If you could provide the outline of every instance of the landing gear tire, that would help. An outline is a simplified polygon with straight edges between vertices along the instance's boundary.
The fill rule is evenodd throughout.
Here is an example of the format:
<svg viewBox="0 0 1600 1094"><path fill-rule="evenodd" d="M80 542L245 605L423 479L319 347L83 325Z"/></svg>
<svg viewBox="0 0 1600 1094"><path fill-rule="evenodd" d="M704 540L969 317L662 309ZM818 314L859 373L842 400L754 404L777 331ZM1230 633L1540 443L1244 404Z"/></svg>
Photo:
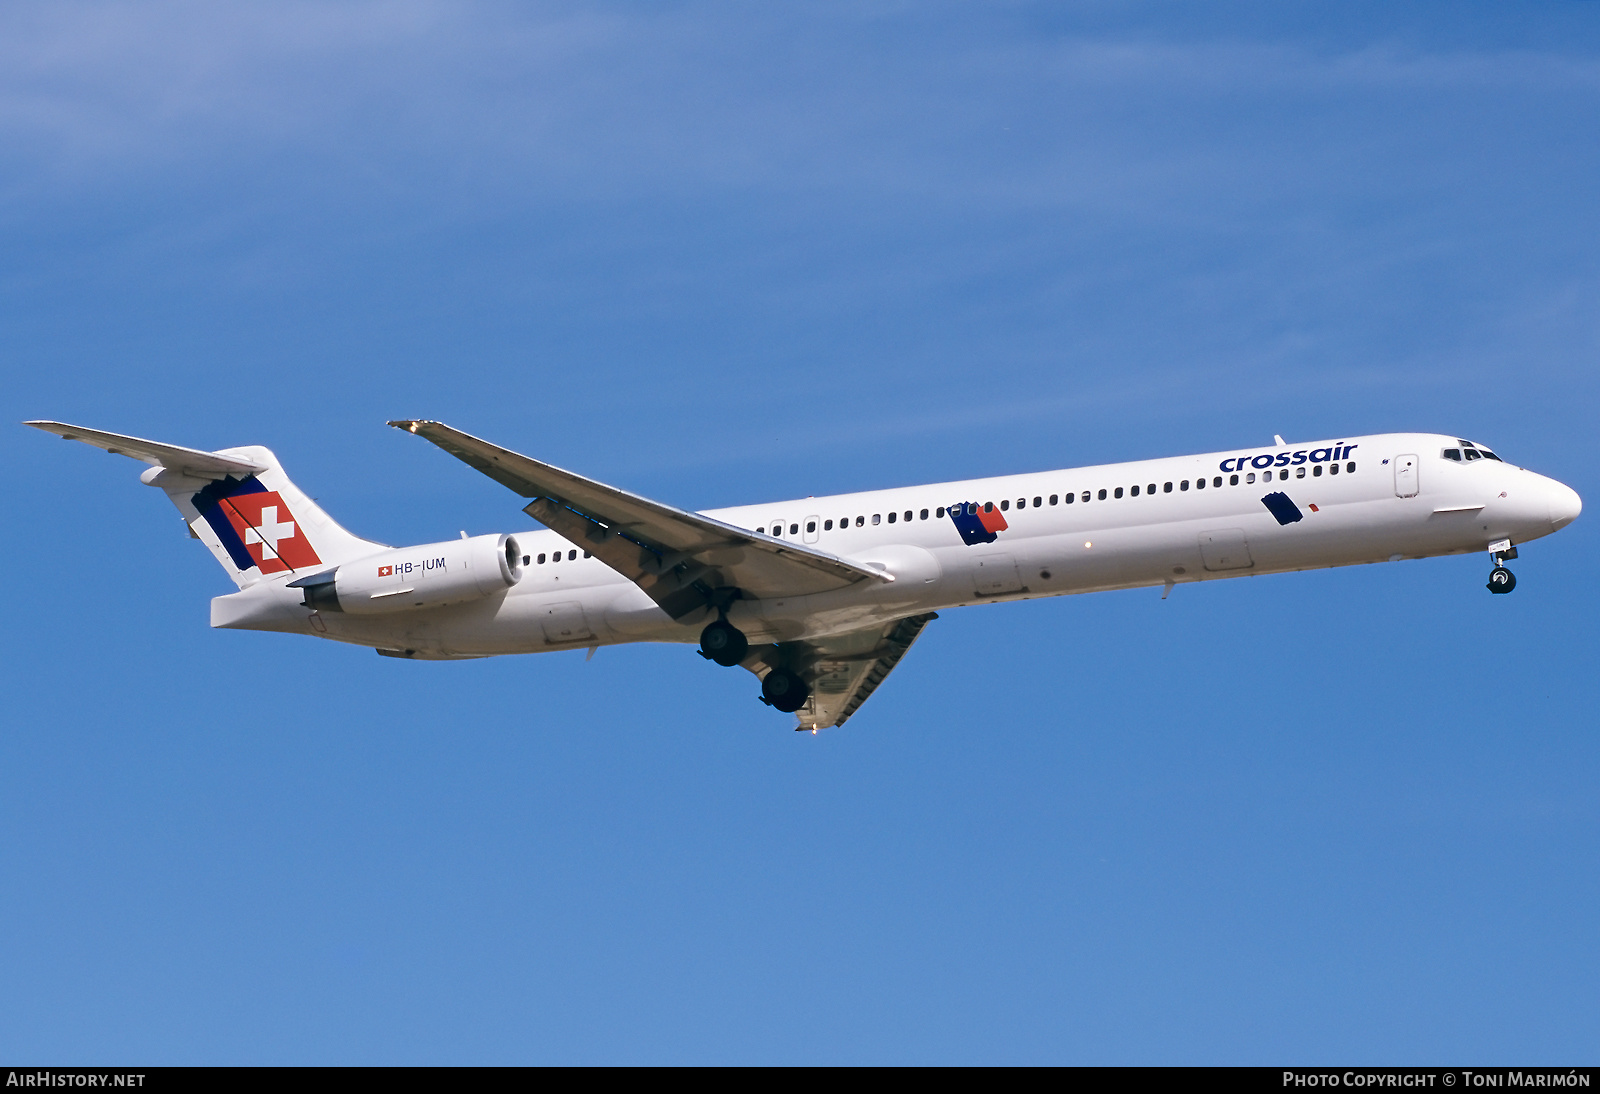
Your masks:
<svg viewBox="0 0 1600 1094"><path fill-rule="evenodd" d="M724 620L718 620L704 628L700 641L701 650L704 656L722 666L729 667L738 665L748 652L749 642L741 631Z"/></svg>
<svg viewBox="0 0 1600 1094"><path fill-rule="evenodd" d="M809 689L804 680L794 673L780 669L773 669L762 681L762 697L777 710L787 713L794 713L804 705L810 694Z"/></svg>
<svg viewBox="0 0 1600 1094"><path fill-rule="evenodd" d="M1510 570L1502 566L1496 566L1491 573L1487 587L1491 593L1500 594L1510 593L1515 587L1517 579Z"/></svg>

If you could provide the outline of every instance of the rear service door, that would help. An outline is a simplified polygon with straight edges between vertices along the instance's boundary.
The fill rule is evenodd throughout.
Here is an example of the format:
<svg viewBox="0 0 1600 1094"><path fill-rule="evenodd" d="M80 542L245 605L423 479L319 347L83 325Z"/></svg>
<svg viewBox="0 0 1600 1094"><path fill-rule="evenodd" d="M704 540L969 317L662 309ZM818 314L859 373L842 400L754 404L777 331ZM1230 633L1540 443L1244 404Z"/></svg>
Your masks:
<svg viewBox="0 0 1600 1094"><path fill-rule="evenodd" d="M593 635L586 619L582 604L574 601L548 604L542 614L541 623L548 644L556 645L592 639Z"/></svg>
<svg viewBox="0 0 1600 1094"><path fill-rule="evenodd" d="M1418 469L1418 457L1414 454L1406 454L1395 457L1394 461L1395 495L1402 498L1416 497L1419 492Z"/></svg>

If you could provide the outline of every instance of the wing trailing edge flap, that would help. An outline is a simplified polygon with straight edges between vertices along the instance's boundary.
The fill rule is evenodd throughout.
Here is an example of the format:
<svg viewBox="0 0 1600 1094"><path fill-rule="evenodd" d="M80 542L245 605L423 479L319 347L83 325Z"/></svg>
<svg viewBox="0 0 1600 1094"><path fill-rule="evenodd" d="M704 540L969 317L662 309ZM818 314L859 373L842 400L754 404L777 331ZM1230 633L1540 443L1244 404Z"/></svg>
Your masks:
<svg viewBox="0 0 1600 1094"><path fill-rule="evenodd" d="M387 424L415 433L520 495L533 499L523 511L631 579L675 620L718 602L718 593L736 589L753 598L792 597L838 589L863 580L892 580L887 574L808 547L768 538L699 514L677 509L578 475L500 447L432 420L399 420Z"/></svg>
<svg viewBox="0 0 1600 1094"><path fill-rule="evenodd" d="M75 440L104 450L109 453L123 455L199 479L220 479L228 475L246 476L269 470L266 466L239 458L46 420L33 420L24 424L69 440Z"/></svg>
<svg viewBox="0 0 1600 1094"><path fill-rule="evenodd" d="M797 713L797 732L840 726L859 709L903 658L928 624L938 616L932 612L902 618L886 625L817 640L788 643L775 647L779 660L810 680L812 695ZM761 675L769 666L763 661L745 665Z"/></svg>

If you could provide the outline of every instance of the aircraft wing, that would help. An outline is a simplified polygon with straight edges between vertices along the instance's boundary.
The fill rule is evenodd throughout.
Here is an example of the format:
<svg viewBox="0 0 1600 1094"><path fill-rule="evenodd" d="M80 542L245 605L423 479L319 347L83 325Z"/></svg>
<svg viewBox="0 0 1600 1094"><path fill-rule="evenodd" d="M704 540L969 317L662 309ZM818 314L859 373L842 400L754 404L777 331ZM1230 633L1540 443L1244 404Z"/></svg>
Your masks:
<svg viewBox="0 0 1600 1094"><path fill-rule="evenodd" d="M589 479L492 444L435 421L404 420L387 423L421 436L522 496L534 499L523 511L634 581L675 620L712 604L736 588L744 598L792 597L838 589L863 580L892 581L893 576L808 546L768 537L695 513L677 509Z"/></svg>
<svg viewBox="0 0 1600 1094"><path fill-rule="evenodd" d="M229 475L247 476L269 470L266 466L233 457L45 420L37 420L22 423L66 439L80 441L113 454L125 455L152 465L165 467L201 479L219 479Z"/></svg>
<svg viewBox="0 0 1600 1094"><path fill-rule="evenodd" d="M868 699L909 650L928 622L938 617L934 612L899 619L886 625L822 639L782 644L789 662L806 669L813 693L797 714L797 732L842 725ZM759 674L768 667L763 663L746 666Z"/></svg>

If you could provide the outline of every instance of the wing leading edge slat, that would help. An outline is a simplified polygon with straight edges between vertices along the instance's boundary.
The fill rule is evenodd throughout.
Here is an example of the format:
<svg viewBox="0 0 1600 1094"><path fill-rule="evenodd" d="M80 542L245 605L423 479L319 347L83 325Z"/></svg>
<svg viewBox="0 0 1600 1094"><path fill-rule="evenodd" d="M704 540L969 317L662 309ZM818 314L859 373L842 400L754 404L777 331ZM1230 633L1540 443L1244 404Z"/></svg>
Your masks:
<svg viewBox="0 0 1600 1094"><path fill-rule="evenodd" d="M402 420L387 423L423 437L521 496L534 499L523 511L635 582L673 618L681 618L730 593L749 598L792 597L838 589L862 580L889 581L892 576L809 547L761 536L710 517L677 509L524 456L434 421Z"/></svg>

